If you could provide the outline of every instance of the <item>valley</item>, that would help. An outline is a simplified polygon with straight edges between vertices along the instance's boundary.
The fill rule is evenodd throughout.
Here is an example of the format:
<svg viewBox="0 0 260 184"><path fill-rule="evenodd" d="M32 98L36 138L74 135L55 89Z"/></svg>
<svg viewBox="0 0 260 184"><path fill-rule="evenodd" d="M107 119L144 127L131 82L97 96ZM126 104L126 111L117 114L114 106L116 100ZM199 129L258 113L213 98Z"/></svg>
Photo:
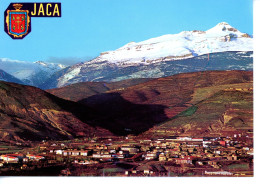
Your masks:
<svg viewBox="0 0 260 184"><path fill-rule="evenodd" d="M184 31L177 34L168 34L138 42L130 42L117 49L103 52L94 58L68 66L60 64L56 61L48 62L41 61L31 62L0 58L0 175L5 176L180 176L188 177L193 176L210 176L250 177L254 176L253 119L253 40L251 35L241 32L224 21L205 31L200 30Z"/></svg>

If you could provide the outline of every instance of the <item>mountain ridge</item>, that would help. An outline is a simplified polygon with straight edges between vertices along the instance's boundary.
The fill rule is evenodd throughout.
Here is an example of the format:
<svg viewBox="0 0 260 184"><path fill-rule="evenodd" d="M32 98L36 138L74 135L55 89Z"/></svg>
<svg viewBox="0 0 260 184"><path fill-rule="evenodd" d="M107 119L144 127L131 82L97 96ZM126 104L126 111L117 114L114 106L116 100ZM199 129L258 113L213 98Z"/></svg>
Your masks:
<svg viewBox="0 0 260 184"><path fill-rule="evenodd" d="M80 90L73 85L57 89L53 89L48 92L50 92L57 95L62 98L68 98L76 100L80 103L92 108L102 117L102 121L98 120L96 122L99 126L102 124L108 129L112 131L113 129L115 134L123 135L132 134L137 135L147 131L153 127L157 127L161 123L169 121L173 118L186 111L202 101L209 98L222 90L229 90L230 88L247 89L252 88L252 79L253 81L252 71L208 71L200 72L184 73L166 77L154 79L125 88L112 90L90 96L83 93L80 95L82 99L76 99L72 96ZM219 109L220 115L218 115L217 120L221 115L223 110L220 106ZM248 108L251 113L252 110L252 106L248 105ZM87 83L81 83L78 85L84 85ZM206 111L204 116L207 116ZM252 123L251 120L248 124Z"/></svg>
<svg viewBox="0 0 260 184"><path fill-rule="evenodd" d="M30 85L37 87L38 87L53 74L56 72L65 68L65 65L53 63L44 62L42 61L30 62L15 60L10 59L6 58L0 58L0 69L1 69L20 80L23 84ZM12 82L14 81L10 81L8 82Z"/></svg>
<svg viewBox="0 0 260 184"><path fill-rule="evenodd" d="M65 86L74 83L89 81L117 81L132 78L154 78L167 76L165 69L169 66L174 67L176 61L181 64L186 62L190 59L202 58L207 57L212 58L207 54L214 55L220 55L218 54L228 55L222 57L228 57L231 52L238 53L251 53L253 50L253 38L246 33L242 33L237 29L225 22L223 22L218 24L214 27L206 31L200 31L196 30L190 31L183 31L177 34L168 34L136 43L137 42L131 42L113 51L102 52L99 56L89 61L71 66L58 75L51 77L52 78L41 87L46 89ZM168 76L178 73L184 73L182 70L168 74ZM238 54L234 60L239 60L239 57L245 57ZM190 63L186 66L192 68L193 64ZM223 68L223 67L219 70L228 70L229 68ZM239 69L234 67L230 69L234 70ZM210 68L206 68L206 70L213 70ZM53 85L48 85L49 81ZM196 68L193 71L198 71ZM154 70L151 72L148 70ZM191 70L186 72L192 72Z"/></svg>
<svg viewBox="0 0 260 184"><path fill-rule="evenodd" d="M0 69L0 80L10 82L14 82L20 84L24 84L22 81L6 72L5 71Z"/></svg>
<svg viewBox="0 0 260 184"><path fill-rule="evenodd" d="M97 64L89 63L83 63L72 66L60 71L56 73L47 80L41 87L43 89L47 89L63 87L74 83L85 82L87 81L92 82L114 82L128 79L141 78L156 78L169 76L180 73L187 73L200 71L215 70L253 70L253 52L236 52L232 51L228 52L213 53L209 55L204 55L191 58L187 59L168 61L163 61L159 63L152 63L148 65L142 65L122 67L115 65L117 64L105 62Z"/></svg>
<svg viewBox="0 0 260 184"><path fill-rule="evenodd" d="M143 41L137 43L135 42L131 42L119 48L114 51L109 51L101 53L97 58L90 62L101 62L106 60L113 63L121 64L125 66L130 65L137 63L147 64L151 63L164 61L185 59L209 53L229 51L251 51L253 50L251 37L246 33L242 33L238 30L225 22L221 22L214 27L206 31L200 31L196 30L190 31L183 31L177 34L169 34L153 38Z"/></svg>
<svg viewBox="0 0 260 184"><path fill-rule="evenodd" d="M73 65L67 67L59 64L49 63L39 61L32 63L8 59L4 58L0 59L0 68L22 81L24 84L31 85L44 89L48 89L66 86L67 85L80 82L92 81L97 82L102 81L111 82L134 78L155 78L168 76L179 73L208 70L247 70L252 70L252 66L253 48L253 38L246 33L242 33L237 29L225 22L221 22L212 28L205 31L196 30L190 31L183 31L177 34L170 34L164 35L139 42L131 42L113 51L102 52L99 56L91 60ZM227 58L226 62L222 61L218 64L222 59ZM201 62L199 67L196 62ZM210 64L206 64L208 58ZM210 65L213 59L213 66Z"/></svg>
<svg viewBox="0 0 260 184"><path fill-rule="evenodd" d="M9 82L0 81L0 140L5 141L15 141L22 142L27 141L56 140L72 139L78 136L83 136L90 137L96 134L113 135L110 132L93 124L93 118L97 116L93 110L87 106L83 106L77 103L65 100L57 97L38 88Z"/></svg>

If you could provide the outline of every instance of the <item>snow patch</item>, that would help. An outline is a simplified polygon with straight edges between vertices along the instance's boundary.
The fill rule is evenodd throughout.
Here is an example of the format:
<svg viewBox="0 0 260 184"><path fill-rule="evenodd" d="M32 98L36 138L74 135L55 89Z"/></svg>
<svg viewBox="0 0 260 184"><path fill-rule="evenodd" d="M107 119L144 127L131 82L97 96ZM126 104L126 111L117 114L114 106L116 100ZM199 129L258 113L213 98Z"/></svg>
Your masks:
<svg viewBox="0 0 260 184"><path fill-rule="evenodd" d="M63 77L59 79L57 87L60 87L64 85L65 83L79 74L82 66L78 67L74 69L62 76Z"/></svg>

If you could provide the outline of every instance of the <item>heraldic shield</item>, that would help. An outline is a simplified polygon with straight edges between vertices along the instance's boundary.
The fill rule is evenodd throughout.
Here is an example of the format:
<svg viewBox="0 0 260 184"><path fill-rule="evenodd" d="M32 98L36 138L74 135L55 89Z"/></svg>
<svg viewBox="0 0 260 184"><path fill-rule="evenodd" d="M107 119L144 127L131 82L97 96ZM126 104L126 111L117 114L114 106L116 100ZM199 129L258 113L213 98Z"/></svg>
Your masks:
<svg viewBox="0 0 260 184"><path fill-rule="evenodd" d="M15 38L22 38L29 33L29 28L30 22L29 11L27 10L19 10L21 9L23 5L21 4L15 4L12 6L16 9L14 10L9 10L7 11L6 22L7 26L8 34L13 36Z"/></svg>

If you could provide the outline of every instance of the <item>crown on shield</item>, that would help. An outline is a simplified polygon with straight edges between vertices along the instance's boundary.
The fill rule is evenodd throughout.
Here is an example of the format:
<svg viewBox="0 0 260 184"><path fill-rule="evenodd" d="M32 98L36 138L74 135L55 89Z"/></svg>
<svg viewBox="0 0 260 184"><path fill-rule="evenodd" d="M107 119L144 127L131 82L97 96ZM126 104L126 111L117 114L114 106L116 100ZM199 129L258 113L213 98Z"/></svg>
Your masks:
<svg viewBox="0 0 260 184"><path fill-rule="evenodd" d="M21 9L23 5L21 4L13 4L13 6L15 9L16 10L20 10Z"/></svg>

